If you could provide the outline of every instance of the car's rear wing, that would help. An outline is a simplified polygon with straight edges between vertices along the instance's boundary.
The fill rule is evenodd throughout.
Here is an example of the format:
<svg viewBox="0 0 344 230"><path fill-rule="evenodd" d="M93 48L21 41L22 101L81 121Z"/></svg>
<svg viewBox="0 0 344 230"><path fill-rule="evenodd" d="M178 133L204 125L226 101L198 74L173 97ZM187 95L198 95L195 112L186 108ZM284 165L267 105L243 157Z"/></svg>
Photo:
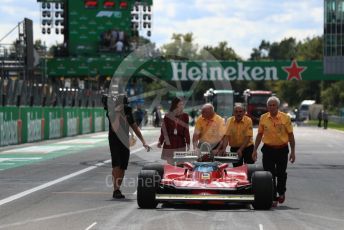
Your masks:
<svg viewBox="0 0 344 230"><path fill-rule="evenodd" d="M222 156L223 155L219 156L214 156L214 161L224 162L229 163L235 163L239 161L239 157L237 153L235 152L227 152Z"/></svg>
<svg viewBox="0 0 344 230"><path fill-rule="evenodd" d="M221 155L212 155L212 154L208 152L192 151L175 151L174 154L173 159L176 164L183 162L192 162L197 161L206 155L210 155L214 162L215 161L230 163L237 162L239 159L238 154L234 152L226 152L225 154Z"/></svg>
<svg viewBox="0 0 344 230"><path fill-rule="evenodd" d="M201 154L206 154L206 152L200 153L195 151L176 151L175 153L174 151L173 160L176 162L174 163L187 162L193 162L198 160L200 155Z"/></svg>

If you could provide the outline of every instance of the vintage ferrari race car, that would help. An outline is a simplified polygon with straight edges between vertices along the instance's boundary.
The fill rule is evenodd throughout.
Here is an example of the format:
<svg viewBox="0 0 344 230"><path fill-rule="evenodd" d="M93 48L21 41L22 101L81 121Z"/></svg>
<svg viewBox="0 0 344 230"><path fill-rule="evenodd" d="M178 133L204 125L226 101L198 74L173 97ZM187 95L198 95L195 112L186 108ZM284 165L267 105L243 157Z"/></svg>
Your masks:
<svg viewBox="0 0 344 230"><path fill-rule="evenodd" d="M230 167L228 163L236 162L238 159L237 153L227 153L223 156L213 156L208 152L200 152L191 151L187 152L174 152L175 165L165 164L150 164L143 167L138 176L137 203L140 208L156 208L157 204L168 202L179 203L200 204L207 203L211 204L234 203L251 203L255 209L270 209L273 201L273 180L270 172L264 171L262 167L255 164L236 167Z"/></svg>

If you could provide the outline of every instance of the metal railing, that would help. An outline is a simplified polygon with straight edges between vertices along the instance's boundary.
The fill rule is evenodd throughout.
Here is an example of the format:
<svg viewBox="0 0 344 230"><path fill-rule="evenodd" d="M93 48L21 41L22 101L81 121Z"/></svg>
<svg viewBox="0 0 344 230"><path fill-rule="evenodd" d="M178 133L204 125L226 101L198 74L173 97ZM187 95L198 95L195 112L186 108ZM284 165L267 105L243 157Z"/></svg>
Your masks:
<svg viewBox="0 0 344 230"><path fill-rule="evenodd" d="M342 116L331 115L330 117L329 115L329 121L336 122L334 123L344 124L344 117Z"/></svg>
<svg viewBox="0 0 344 230"><path fill-rule="evenodd" d="M56 107L54 106L71 107L102 107L101 96L103 92L86 89L69 89L61 87L58 83L49 81L45 83L41 83L29 81L20 80L6 79L0 77L0 106L5 106L9 105L16 106L49 106Z"/></svg>

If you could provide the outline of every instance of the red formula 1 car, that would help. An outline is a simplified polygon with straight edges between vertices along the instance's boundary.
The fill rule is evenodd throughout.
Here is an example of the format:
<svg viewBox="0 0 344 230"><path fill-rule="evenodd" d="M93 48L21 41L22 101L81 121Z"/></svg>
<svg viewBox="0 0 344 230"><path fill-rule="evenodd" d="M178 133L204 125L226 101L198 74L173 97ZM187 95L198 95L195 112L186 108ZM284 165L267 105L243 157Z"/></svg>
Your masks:
<svg viewBox="0 0 344 230"><path fill-rule="evenodd" d="M271 209L273 198L273 181L271 173L263 170L262 166L254 165L244 165L237 167L229 167L228 163L237 161L238 157L236 153L228 153L224 156L213 156L208 152L199 153L192 151L188 152L174 152L175 165L165 164L150 164L143 167L138 176L137 203L140 208L156 208L157 204L167 202L197 204L206 203L213 204L236 203L251 203L255 209Z"/></svg>

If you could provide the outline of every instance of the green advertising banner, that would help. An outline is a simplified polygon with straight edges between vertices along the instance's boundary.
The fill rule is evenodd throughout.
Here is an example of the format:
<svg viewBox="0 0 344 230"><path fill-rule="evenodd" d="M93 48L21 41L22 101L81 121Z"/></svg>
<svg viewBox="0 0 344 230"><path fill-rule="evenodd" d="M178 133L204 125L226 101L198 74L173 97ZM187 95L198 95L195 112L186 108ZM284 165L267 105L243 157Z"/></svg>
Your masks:
<svg viewBox="0 0 344 230"><path fill-rule="evenodd" d="M83 134L108 130L108 119L107 119L103 108L86 108L38 107L0 107L0 146L11 145L65 137L74 136L79 134Z"/></svg>
<svg viewBox="0 0 344 230"><path fill-rule="evenodd" d="M92 116L92 110L88 108L82 108L78 110L80 121L79 119L80 125L80 134L84 134L91 133L92 121L93 121Z"/></svg>
<svg viewBox="0 0 344 230"><path fill-rule="evenodd" d="M296 60L280 61L215 61L171 61L156 59L135 59L131 57L122 60L122 62L115 58L103 57L88 58L82 57L78 57L73 59L67 58L52 59L48 61L48 75L52 77L60 76L71 77L99 75L108 76L124 76L128 77L135 76L153 76L166 81L240 81L244 80L251 81L265 81L288 80L343 80L344 76L340 75L324 75L323 61L300 61ZM82 69L83 66L87 66L87 68Z"/></svg>
<svg viewBox="0 0 344 230"><path fill-rule="evenodd" d="M63 113L63 136L66 137L78 135L80 132L79 127L80 129L79 122L79 118L78 109L72 108L64 108Z"/></svg>
<svg viewBox="0 0 344 230"><path fill-rule="evenodd" d="M44 126L43 113L42 108L28 107L23 107L19 109L21 110L20 115L22 122L22 141L23 143L39 141L43 140L44 134Z"/></svg>
<svg viewBox="0 0 344 230"><path fill-rule="evenodd" d="M22 126L21 119L19 119L19 111L18 107L0 107L0 146L4 146L8 145L21 143L21 130Z"/></svg>
<svg viewBox="0 0 344 230"><path fill-rule="evenodd" d="M60 107L52 108L45 107L43 108L44 118L44 139L46 140L50 139L59 138L63 136L63 123L62 110L64 110Z"/></svg>
<svg viewBox="0 0 344 230"><path fill-rule="evenodd" d="M93 109L92 112L92 122L93 126L92 128L92 132L99 132L104 130L104 113L105 113L104 109Z"/></svg>

